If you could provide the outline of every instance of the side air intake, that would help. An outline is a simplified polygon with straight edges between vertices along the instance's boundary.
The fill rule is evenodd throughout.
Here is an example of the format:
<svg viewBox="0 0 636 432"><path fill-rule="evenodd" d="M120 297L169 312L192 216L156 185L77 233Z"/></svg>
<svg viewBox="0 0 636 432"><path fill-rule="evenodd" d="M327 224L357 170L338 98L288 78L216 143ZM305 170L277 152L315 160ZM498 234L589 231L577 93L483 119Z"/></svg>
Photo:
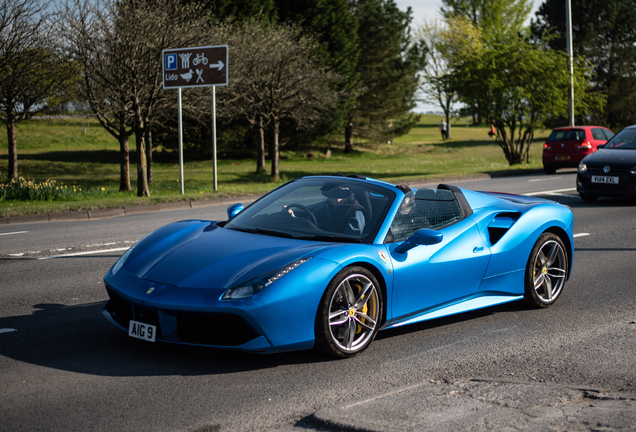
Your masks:
<svg viewBox="0 0 636 432"><path fill-rule="evenodd" d="M496 244L514 224L518 219L520 217L520 213L502 213L498 214L488 226L488 232L491 245Z"/></svg>

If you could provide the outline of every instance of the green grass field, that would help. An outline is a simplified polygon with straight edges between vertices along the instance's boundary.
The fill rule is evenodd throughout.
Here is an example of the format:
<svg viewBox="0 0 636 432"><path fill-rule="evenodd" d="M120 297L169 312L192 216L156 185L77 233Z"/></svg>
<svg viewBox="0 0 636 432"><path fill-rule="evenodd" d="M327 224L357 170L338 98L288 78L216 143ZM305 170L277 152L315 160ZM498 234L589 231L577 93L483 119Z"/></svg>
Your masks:
<svg viewBox="0 0 636 432"><path fill-rule="evenodd" d="M550 132L543 129L535 132L535 141L531 147L529 164L509 166L501 150L487 134L487 127L472 127L465 118L452 121L451 139L442 141L437 127L442 117L433 115L422 115L419 124L406 135L395 139L391 144L381 143L357 142L355 153L343 154L342 137L335 137L330 158L325 157L326 147L303 151L282 151L280 164L281 182L271 182L268 175L255 175L255 160L229 160L218 157L218 192L213 191L213 165L211 161L186 160L184 165L185 195L180 195L178 158L176 153L156 149L153 168L155 184L150 185L151 198L136 198L136 182L135 151L130 151L132 193L119 192L119 161L118 142L95 121L82 118L70 118L26 121L19 124L17 134L19 176L39 183L54 179L56 187L65 187L64 194L58 194L54 201L0 200L0 217L23 214L88 208L89 209L140 204L264 193L285 181L305 175L340 173L350 174L354 173L392 182L410 182L427 179L457 177L541 167L541 144ZM0 183L7 180L7 135L2 133L0 141ZM129 143L134 150L134 136Z"/></svg>

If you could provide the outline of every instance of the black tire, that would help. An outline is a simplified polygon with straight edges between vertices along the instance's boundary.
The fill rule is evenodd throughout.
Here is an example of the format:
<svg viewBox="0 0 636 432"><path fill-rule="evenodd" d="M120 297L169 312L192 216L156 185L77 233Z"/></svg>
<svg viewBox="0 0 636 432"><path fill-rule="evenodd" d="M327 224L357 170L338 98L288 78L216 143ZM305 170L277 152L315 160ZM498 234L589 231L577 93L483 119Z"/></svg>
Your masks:
<svg viewBox="0 0 636 432"><path fill-rule="evenodd" d="M335 276L329 284L321 300L316 317L315 326L316 348L324 354L338 358L346 358L354 356L368 347L375 337L380 326L383 308L382 294L379 283L370 271L362 267L351 266L344 269Z"/></svg>
<svg viewBox="0 0 636 432"><path fill-rule="evenodd" d="M543 168L545 174L548 175L552 175L556 173L556 167L549 165L544 165Z"/></svg>
<svg viewBox="0 0 636 432"><path fill-rule="evenodd" d="M561 294L563 290L567 277L568 271L568 257L563 243L559 237L552 233L543 233L536 242L530 254L527 264L525 278L525 299L526 303L535 308L543 308L548 307L555 303Z"/></svg>
<svg viewBox="0 0 636 432"><path fill-rule="evenodd" d="M587 193L579 193L581 199L586 202L593 202L597 200L598 198L599 197L595 195L591 195Z"/></svg>

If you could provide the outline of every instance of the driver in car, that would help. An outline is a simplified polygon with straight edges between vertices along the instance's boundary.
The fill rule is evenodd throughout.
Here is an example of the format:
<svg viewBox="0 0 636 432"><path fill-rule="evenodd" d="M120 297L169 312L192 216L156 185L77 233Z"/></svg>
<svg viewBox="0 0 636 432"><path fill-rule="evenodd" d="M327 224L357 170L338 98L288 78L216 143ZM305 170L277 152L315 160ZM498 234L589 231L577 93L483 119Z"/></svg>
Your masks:
<svg viewBox="0 0 636 432"><path fill-rule="evenodd" d="M366 210L362 205L358 203L353 192L346 186L338 186L327 189L321 189L321 194L328 198L312 211L318 222L319 228L327 231L348 234L346 235L361 236L364 230L366 219ZM292 217L296 217L292 209L284 208Z"/></svg>

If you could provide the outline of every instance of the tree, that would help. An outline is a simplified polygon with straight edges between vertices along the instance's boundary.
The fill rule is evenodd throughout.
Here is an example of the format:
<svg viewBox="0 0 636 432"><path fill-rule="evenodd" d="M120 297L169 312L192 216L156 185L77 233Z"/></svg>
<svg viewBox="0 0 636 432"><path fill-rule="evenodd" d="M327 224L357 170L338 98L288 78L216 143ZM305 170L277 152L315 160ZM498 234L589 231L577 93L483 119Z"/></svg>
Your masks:
<svg viewBox="0 0 636 432"><path fill-rule="evenodd" d="M572 24L573 52L575 56L583 56L589 60L593 66L595 75L594 89L607 95L608 102L603 111L595 114L595 121L615 128L635 123L636 119L636 45L636 0L579 0L572 9ZM545 34L551 35L547 45L556 50L566 50L565 1L546 0L538 10L532 24L533 35L538 39ZM585 121L585 117L579 117L581 121Z"/></svg>
<svg viewBox="0 0 636 432"><path fill-rule="evenodd" d="M532 0L442 0L442 5L439 10L445 19L454 18L465 17L481 30L484 38L495 43L503 41L511 37L515 37L525 26L525 22L528 18L532 8Z"/></svg>
<svg viewBox="0 0 636 432"><path fill-rule="evenodd" d="M462 101L474 107L478 107L480 117L495 125L497 131L496 142L502 149L507 160L510 165L527 162L534 131L547 116L565 114L567 110L569 76L566 53L545 49L542 45L537 46L522 38L510 39L507 43L489 46L478 40L469 48L456 50L453 55L452 89L456 91ZM575 70L575 84L576 106L579 113L585 113L589 107L602 108L602 98L595 94L586 92L590 79L590 70L582 59L577 59ZM451 28L461 28L471 23L451 21Z"/></svg>
<svg viewBox="0 0 636 432"><path fill-rule="evenodd" d="M233 32L231 57L232 69L235 76L226 89L220 91L220 112L227 117L242 117L260 129L261 149L259 153L263 157L265 128L268 124L272 128L273 138L270 154L271 158L271 177L275 182L280 178L279 157L281 125L286 124L296 127L320 124L322 117L332 109L337 99L333 87L337 78L324 68L315 53L316 44L313 39L302 35L299 27L290 25L271 25L255 20L246 23Z"/></svg>
<svg viewBox="0 0 636 432"><path fill-rule="evenodd" d="M297 23L300 27L302 34L315 38L317 42L316 52L319 57L323 59L324 65L340 77L336 87L340 96L332 118L321 131L325 134L343 128L347 114L355 102L355 92L359 79L359 73L356 68L360 53L360 49L358 37L358 19L350 9L350 0L276 0L279 15L281 22Z"/></svg>
<svg viewBox="0 0 636 432"><path fill-rule="evenodd" d="M120 191L130 191L129 150L129 139L133 132L131 113L131 102L128 97L126 63L132 60L122 51L118 50L118 36L112 23L115 19L114 10L106 4L85 2L77 0L71 5L67 4L63 12L64 20L67 25L64 33L68 48L82 66L83 79L78 91L80 97L87 102L103 128L118 140L120 148Z"/></svg>
<svg viewBox="0 0 636 432"><path fill-rule="evenodd" d="M168 48L194 46L205 36L208 28L205 15L199 5L183 5L180 0L95 0L91 6L96 22L101 23L100 33L96 34L97 41L96 45L83 47L87 51L83 56L90 59L98 59L109 67L109 71L102 73L97 70L102 66L95 61L85 62L87 78L100 76L94 83L108 87L94 95L101 102L93 104L92 108L104 104L111 105L116 112L123 113L118 118L119 125L118 134L123 135L122 122L130 124L135 135L137 166L137 196L149 196L148 138L149 132L157 107L166 101L169 94L161 91L163 84L161 58L161 51ZM83 2L76 0L75 8L79 8ZM101 43L102 53L98 51Z"/></svg>
<svg viewBox="0 0 636 432"><path fill-rule="evenodd" d="M275 4L275 0L215 0L206 8L209 12L210 16L214 21L219 22L238 23L251 20L256 17L264 21L273 22L277 22L277 12ZM195 0L192 2L201 3L200 1Z"/></svg>
<svg viewBox="0 0 636 432"><path fill-rule="evenodd" d="M0 119L6 126L8 142L8 180L18 178L16 129L18 123L46 107L47 98L64 91L78 74L75 66L54 43L57 39L57 25L54 14L50 10L49 3L36 0L0 0Z"/></svg>
<svg viewBox="0 0 636 432"><path fill-rule="evenodd" d="M415 95L418 83L417 71L421 68L426 52L422 44L413 44L410 39L411 8L404 12L400 11L393 0L358 0L352 3L352 10L358 21L358 37L360 54L356 67L357 80L354 92L355 97L354 102L347 114L347 123L345 127L345 152L353 152L353 135L371 139L387 136L389 119L393 119L400 130L407 130L415 124L417 117L409 112L415 105Z"/></svg>
<svg viewBox="0 0 636 432"><path fill-rule="evenodd" d="M451 69L446 47L444 43L442 24L437 20L426 22L418 28L416 39L426 45L428 52L427 61L420 73L420 80L419 89L422 102L439 106L443 111L445 116L447 127L447 136L451 138L451 125L450 118L453 105L457 100L457 94L450 87L448 80Z"/></svg>

